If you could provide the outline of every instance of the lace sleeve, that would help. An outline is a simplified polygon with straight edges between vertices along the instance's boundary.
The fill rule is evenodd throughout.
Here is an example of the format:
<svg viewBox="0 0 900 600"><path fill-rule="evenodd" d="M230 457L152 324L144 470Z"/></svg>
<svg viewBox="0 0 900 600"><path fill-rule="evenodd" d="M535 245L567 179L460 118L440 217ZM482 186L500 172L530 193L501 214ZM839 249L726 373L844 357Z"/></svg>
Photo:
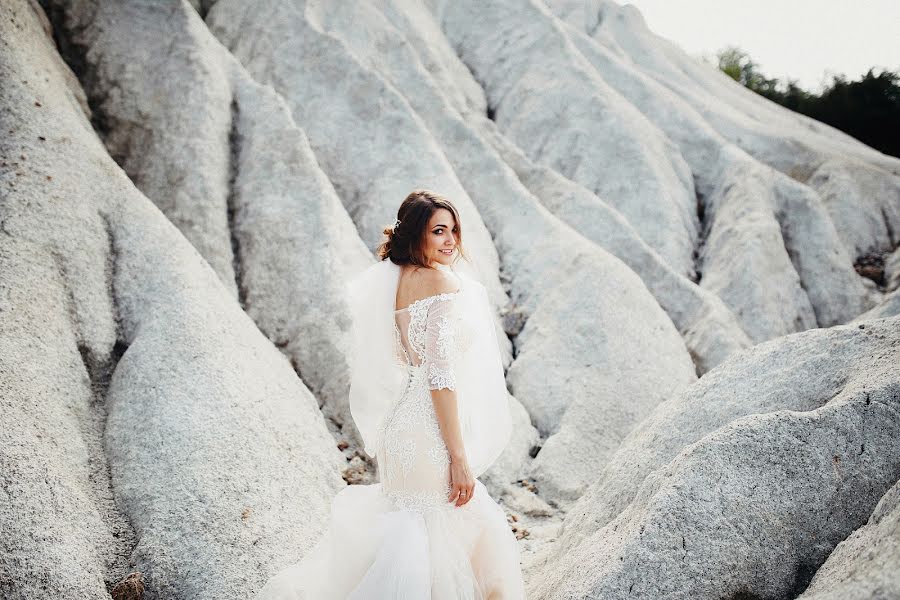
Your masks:
<svg viewBox="0 0 900 600"><path fill-rule="evenodd" d="M454 317L454 303L452 295L438 297L429 307L426 320L424 358L428 388L432 390L444 388L455 390L456 386L456 378L454 368L454 361L456 357L456 325Z"/></svg>

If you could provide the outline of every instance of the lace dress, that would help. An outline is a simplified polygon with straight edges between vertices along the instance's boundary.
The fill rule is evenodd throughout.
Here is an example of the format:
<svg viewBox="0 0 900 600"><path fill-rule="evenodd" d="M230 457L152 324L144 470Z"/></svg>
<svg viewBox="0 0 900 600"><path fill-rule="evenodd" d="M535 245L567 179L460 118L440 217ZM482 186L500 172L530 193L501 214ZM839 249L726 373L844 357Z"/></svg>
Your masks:
<svg viewBox="0 0 900 600"><path fill-rule="evenodd" d="M484 485L477 478L472 500L460 507L449 501L449 456L440 432L430 390L444 388L455 389L454 356L467 344L465 323L454 309L454 292L425 297L394 313L397 360L407 365L406 387L381 424L376 454L381 482L371 485L352 485L340 491L332 501L330 527L300 563L286 568L268 582L256 600L327 600L331 599L376 600L504 600L525 598L517 544L503 511L489 495Z"/></svg>

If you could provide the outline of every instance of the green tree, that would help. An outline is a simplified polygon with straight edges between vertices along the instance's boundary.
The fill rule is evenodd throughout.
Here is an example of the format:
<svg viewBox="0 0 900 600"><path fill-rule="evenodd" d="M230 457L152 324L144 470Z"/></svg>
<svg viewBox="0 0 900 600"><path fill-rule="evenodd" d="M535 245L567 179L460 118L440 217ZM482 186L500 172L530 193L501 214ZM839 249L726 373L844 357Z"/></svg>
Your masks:
<svg viewBox="0 0 900 600"><path fill-rule="evenodd" d="M749 61L747 54L736 47L729 47L720 50L717 54L719 68L733 79L743 84L743 75L745 66Z"/></svg>
<svg viewBox="0 0 900 600"><path fill-rule="evenodd" d="M778 86L778 79L768 79L758 70L758 66L749 56L746 52L737 47L733 46L719 51L717 55L719 68L731 77L746 87L760 94L767 95L775 92Z"/></svg>
<svg viewBox="0 0 900 600"><path fill-rule="evenodd" d="M785 107L836 127L884 153L900 157L900 73L884 70L876 74L872 68L858 81L848 81L844 75L832 75L832 82L819 95L803 90L793 78L783 83L776 78L767 78L760 71L757 65L746 52L735 46L729 46L717 52L718 68L729 76L749 89Z"/></svg>

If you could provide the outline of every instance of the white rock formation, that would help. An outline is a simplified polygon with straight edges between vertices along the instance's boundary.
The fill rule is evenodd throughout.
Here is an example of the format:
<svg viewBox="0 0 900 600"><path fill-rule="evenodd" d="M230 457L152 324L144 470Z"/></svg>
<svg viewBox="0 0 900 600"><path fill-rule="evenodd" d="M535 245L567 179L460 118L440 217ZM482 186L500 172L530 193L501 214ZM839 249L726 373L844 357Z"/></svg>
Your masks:
<svg viewBox="0 0 900 600"><path fill-rule="evenodd" d="M315 120L307 128L321 128L322 116L313 117L313 105L304 96L338 93L335 87L349 85L344 79L323 78L307 70L324 68L318 57L322 47L330 48L330 58L358 77L401 89L400 69L407 80L411 98L399 104L416 122L431 128L403 130L393 118L364 119L341 108L343 133L321 141L332 146L347 144L343 139L395 139L412 148L426 140L435 145L443 161L465 176L467 194L488 230L510 281L510 297L529 320L516 340L517 355L508 372L509 386L543 436L550 436L530 471L547 499L560 504L573 500L594 480L598 460L601 464L636 423L671 391L691 383L697 377L681 337L638 277L622 263L550 215L478 131L463 121L454 107L439 96L436 85L405 44L399 45L413 64L399 63L377 45L364 47L339 28L365 19L351 19L354 10L367 11L366 7L309 2L272 3L264 10L228 0L220 0L208 14L211 28L261 80L272 81L280 91L294 96L294 112L300 122ZM272 14L278 15L278 25L296 33L282 37L282 44L250 44L252 37L272 38ZM637 400L626 406L617 401L622 390ZM374 41L384 23L370 17ZM549 382L543 373L549 364L560 373ZM397 160L388 147L377 156ZM624 300L642 315L622 310ZM287 76L303 78L304 86L294 84ZM353 102L372 102L371 98L352 97ZM365 56L370 70L356 56ZM346 49L355 43L357 54Z"/></svg>
<svg viewBox="0 0 900 600"><path fill-rule="evenodd" d="M716 69L693 59L674 45L649 31L638 10L632 5L621 6L612 0L546 0L556 13L635 65L693 106L725 138L746 150L750 155L801 182L808 183L818 190L851 254L856 255L865 249L882 248L896 242L900 227L900 161L871 149L850 136L824 124L776 105L738 85ZM837 189L826 189L821 186L833 176L843 181ZM856 219L847 214L848 208L864 215L862 219ZM877 195L867 197L866 191L880 191Z"/></svg>
<svg viewBox="0 0 900 600"><path fill-rule="evenodd" d="M622 216L593 193L549 168L534 164L516 147L494 129L486 126L482 131L524 185L554 214L584 236L616 256L637 273L679 330L700 375L727 358L732 352L751 346L751 341L733 315L720 299L674 271L640 237Z"/></svg>
<svg viewBox="0 0 900 600"><path fill-rule="evenodd" d="M708 120L709 111L699 109L681 97L676 88L660 78L638 58L622 51L614 40L615 35L641 37L641 45L628 37L643 52L667 50L678 62L686 58L681 51L655 39L629 7L619 9L609 2L588 2L597 12L586 15L570 3L554 0L550 3L561 16L577 26L570 27L570 36L595 68L678 145L693 172L708 228L702 255L702 285L722 296L738 314L756 342L810 326L810 303L820 325L827 326L845 322L863 310L865 291L852 270L850 258L840 246L840 239L824 207L813 191L776 172L771 172L722 134ZM705 73L695 65L690 69L718 81L721 88L740 87L721 73ZM617 23L626 19L637 32L620 32ZM716 102L716 111L729 111L727 103ZM755 101L772 105L758 97Z"/></svg>
<svg viewBox="0 0 900 600"><path fill-rule="evenodd" d="M900 597L900 580L897 576L897 569L900 564L900 482L889 490L877 505L867 523L838 545L816 574L809 586L799 598L803 600L860 600L870 598L887 598Z"/></svg>
<svg viewBox="0 0 900 600"><path fill-rule="evenodd" d="M542 3L504 0L487 4L462 0L440 4L441 25L462 59L484 87L491 113L500 130L534 161L550 167L610 202L677 273L693 275L692 253L697 234L694 188L689 169L677 149L655 126L603 80L566 37L560 23L552 18ZM628 172L621 169L619 160L627 160L630 166Z"/></svg>
<svg viewBox="0 0 900 600"><path fill-rule="evenodd" d="M233 289L243 307L269 339L284 351L336 426L349 426L340 436L359 442L348 411L347 338L350 320L342 300L342 282L374 260L362 242L329 181L319 167L303 131L294 122L283 99L267 87L258 84L211 34L194 9L185 3L104 3L56 2L60 25L71 39L71 59L81 62L89 96L107 148L137 185L185 235L217 271L225 286Z"/></svg>
<svg viewBox="0 0 900 600"><path fill-rule="evenodd" d="M292 0L288 2L265 2L254 5L238 2L217 2L206 16L210 29L261 83L272 85L286 100L297 123L305 130L321 167L325 170L368 247L374 248L381 239L383 227L393 222L398 204L415 187L435 188L455 202L465 227L464 242L475 258L476 269L498 306L506 303L498 276L497 253L474 205L430 133L403 97L390 83L351 54L341 41L321 30L314 5L307 10L306 2Z"/></svg>
<svg viewBox="0 0 900 600"><path fill-rule="evenodd" d="M569 598L872 597L900 589L896 565L900 317L900 163L826 126L767 102L648 31L636 9L607 0L373 0L369 2L286 0L45 1L13 0L0 5L0 363L0 499L0 597L102 598L130 570L143 572L147 598L248 598L274 570L299 558L325 522L331 496L351 476L328 428L341 440L354 437L346 403L346 317L340 300L342 281L366 264L401 199L414 187L431 187L449 196L461 210L467 244L504 327L514 438L483 480L509 511L526 556L530 598Z"/></svg>
<svg viewBox="0 0 900 600"><path fill-rule="evenodd" d="M568 513L559 542L538 559L531 570L531 594L542 598L646 596L679 598L780 597L799 594L835 546L866 521L881 496L900 478L900 371L900 317L796 334L761 344L732 357L675 398L663 404L628 437L595 484Z"/></svg>
<svg viewBox="0 0 900 600"><path fill-rule="evenodd" d="M0 595L11 600L40 597L109 598L106 588L132 569L144 573L148 598L246 598L279 563L297 557L323 526L331 495L344 484L338 474L344 462L309 391L299 381L287 361L244 314L210 266L167 219L133 185L111 159L88 123L84 94L56 51L40 7L22 0L0 6L0 124L5 135L0 139L0 288L5 290L0 301L0 423L0 491Z"/></svg>

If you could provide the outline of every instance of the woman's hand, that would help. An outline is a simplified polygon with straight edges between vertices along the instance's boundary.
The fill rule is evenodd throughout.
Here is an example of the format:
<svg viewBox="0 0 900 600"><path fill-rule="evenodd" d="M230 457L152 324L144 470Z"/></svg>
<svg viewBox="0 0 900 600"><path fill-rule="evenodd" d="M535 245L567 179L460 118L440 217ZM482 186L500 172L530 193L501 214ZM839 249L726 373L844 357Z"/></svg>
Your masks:
<svg viewBox="0 0 900 600"><path fill-rule="evenodd" d="M475 480L471 473L467 460L464 458L459 459L451 459L449 467L451 492L448 501L452 502L455 500L457 507L461 506L470 501L474 493L475 485Z"/></svg>

